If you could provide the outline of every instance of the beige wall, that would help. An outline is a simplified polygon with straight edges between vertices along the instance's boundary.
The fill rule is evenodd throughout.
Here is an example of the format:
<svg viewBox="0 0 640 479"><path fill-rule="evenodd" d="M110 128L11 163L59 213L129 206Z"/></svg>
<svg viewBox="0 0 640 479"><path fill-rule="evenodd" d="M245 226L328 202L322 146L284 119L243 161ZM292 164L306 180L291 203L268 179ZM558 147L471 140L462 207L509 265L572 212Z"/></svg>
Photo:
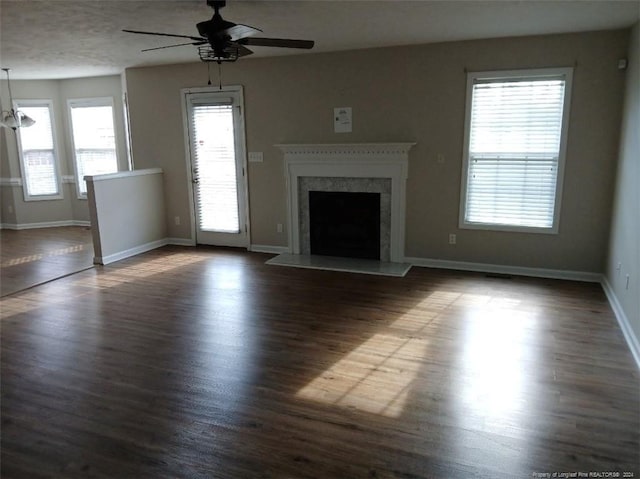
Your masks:
<svg viewBox="0 0 640 479"><path fill-rule="evenodd" d="M617 299L635 335L637 345L640 345L640 179L640 24L636 24L632 31L628 56L629 63L628 67L624 100L624 109L620 140L620 152L611 228L611 235L606 273L606 279ZM629 285L627 289L626 275L629 275Z"/></svg>
<svg viewBox="0 0 640 479"><path fill-rule="evenodd" d="M247 151L264 151L264 162L249 164L249 186L252 244L286 246L287 233L276 233L276 223L286 223L286 203L282 153L272 145L279 143L418 142L410 153L407 207L406 256L591 272L604 271L618 143L624 73L617 69L617 60L627 54L628 30L590 33L486 40L258 59L247 58L222 67L224 85L244 85ZM465 96L465 70L491 70L575 65L564 190L559 235L550 235L458 230L458 221ZM206 86L207 68L203 63L129 69L126 73L131 123L133 158L137 168L161 167L165 172L168 237L190 237L188 192L180 88ZM342 106L353 107L353 134L333 134L332 108ZM458 245L447 245L448 233L458 234ZM181 227L173 224L174 215L183 218ZM445 155L445 163L437 163L437 154ZM218 68L212 68L214 85Z"/></svg>
<svg viewBox="0 0 640 479"><path fill-rule="evenodd" d="M116 135L120 170L126 170L128 163L125 145L125 137L122 106L122 93L121 80L118 76L65 80L11 81L12 91L15 100L26 99L43 99L52 100L53 104L55 135L58 150L60 171L61 175L74 175L74 167L67 106L67 100L75 98L113 97ZM2 186L2 223L14 225L22 225L60 221L89 221L89 212L86 200L77 198L76 183L63 183L63 199L25 202L22 187ZM0 151L2 178L12 177L17 178L21 177L15 134L12 130L2 128L3 146ZM6 81L1 86L3 104L9 104ZM13 217L8 212L9 204L5 203L5 199L9 200L14 211Z"/></svg>

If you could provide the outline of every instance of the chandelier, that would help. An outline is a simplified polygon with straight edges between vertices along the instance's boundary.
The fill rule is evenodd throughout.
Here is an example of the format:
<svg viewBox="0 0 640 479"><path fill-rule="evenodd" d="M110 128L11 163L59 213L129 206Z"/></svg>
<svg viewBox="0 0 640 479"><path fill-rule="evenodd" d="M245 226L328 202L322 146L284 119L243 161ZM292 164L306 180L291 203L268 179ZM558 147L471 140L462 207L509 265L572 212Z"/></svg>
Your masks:
<svg viewBox="0 0 640 479"><path fill-rule="evenodd" d="M2 120L0 124L3 127L10 128L14 130L21 127L28 127L34 125L35 121L24 113L13 108L13 101L10 83L9 73L10 69L8 68L3 68L1 69L7 73L7 80L11 110L2 110Z"/></svg>

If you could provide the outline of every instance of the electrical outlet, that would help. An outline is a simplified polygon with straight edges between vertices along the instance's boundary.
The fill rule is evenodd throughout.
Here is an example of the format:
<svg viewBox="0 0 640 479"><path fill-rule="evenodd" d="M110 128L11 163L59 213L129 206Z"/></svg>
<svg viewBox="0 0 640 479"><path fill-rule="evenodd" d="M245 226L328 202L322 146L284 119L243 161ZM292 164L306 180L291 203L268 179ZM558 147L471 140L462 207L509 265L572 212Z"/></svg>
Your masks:
<svg viewBox="0 0 640 479"><path fill-rule="evenodd" d="M620 261L617 265L616 270L618 274L618 277L621 273L622 264Z"/></svg>
<svg viewBox="0 0 640 479"><path fill-rule="evenodd" d="M449 244L451 245L455 245L457 241L457 239L456 234L449 234Z"/></svg>
<svg viewBox="0 0 640 479"><path fill-rule="evenodd" d="M174 220L175 224L176 225L180 225L181 223L180 218L179 216L175 216Z"/></svg>
<svg viewBox="0 0 640 479"><path fill-rule="evenodd" d="M444 155L440 153L441 154L437 154L437 163L442 164L445 162L445 157Z"/></svg>
<svg viewBox="0 0 640 479"><path fill-rule="evenodd" d="M279 223L277 225L277 231L278 233L282 233L283 231L283 224Z"/></svg>

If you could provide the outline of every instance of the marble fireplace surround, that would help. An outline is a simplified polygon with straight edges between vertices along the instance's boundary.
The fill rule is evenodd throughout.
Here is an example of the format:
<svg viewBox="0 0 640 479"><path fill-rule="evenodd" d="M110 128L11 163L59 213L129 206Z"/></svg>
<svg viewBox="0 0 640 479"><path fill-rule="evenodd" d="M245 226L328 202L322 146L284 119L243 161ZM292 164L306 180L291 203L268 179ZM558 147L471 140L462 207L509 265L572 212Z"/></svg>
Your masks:
<svg viewBox="0 0 640 479"><path fill-rule="evenodd" d="M381 261L401 263L404 258L406 182L408 173L408 152L415 143L358 143L356 144L295 144L275 145L284 152L284 167L287 184L289 249L294 255L308 254L310 250L309 238L308 190L363 192L381 192Z"/></svg>

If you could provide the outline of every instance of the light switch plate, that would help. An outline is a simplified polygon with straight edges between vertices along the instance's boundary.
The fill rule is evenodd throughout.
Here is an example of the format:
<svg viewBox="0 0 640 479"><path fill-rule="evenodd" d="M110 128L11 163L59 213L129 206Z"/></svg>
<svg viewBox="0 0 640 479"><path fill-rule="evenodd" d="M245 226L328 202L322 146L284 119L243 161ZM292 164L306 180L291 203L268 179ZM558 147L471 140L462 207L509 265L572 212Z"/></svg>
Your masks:
<svg viewBox="0 0 640 479"><path fill-rule="evenodd" d="M248 157L248 161L253 163L256 162L263 162L263 152L249 152Z"/></svg>

